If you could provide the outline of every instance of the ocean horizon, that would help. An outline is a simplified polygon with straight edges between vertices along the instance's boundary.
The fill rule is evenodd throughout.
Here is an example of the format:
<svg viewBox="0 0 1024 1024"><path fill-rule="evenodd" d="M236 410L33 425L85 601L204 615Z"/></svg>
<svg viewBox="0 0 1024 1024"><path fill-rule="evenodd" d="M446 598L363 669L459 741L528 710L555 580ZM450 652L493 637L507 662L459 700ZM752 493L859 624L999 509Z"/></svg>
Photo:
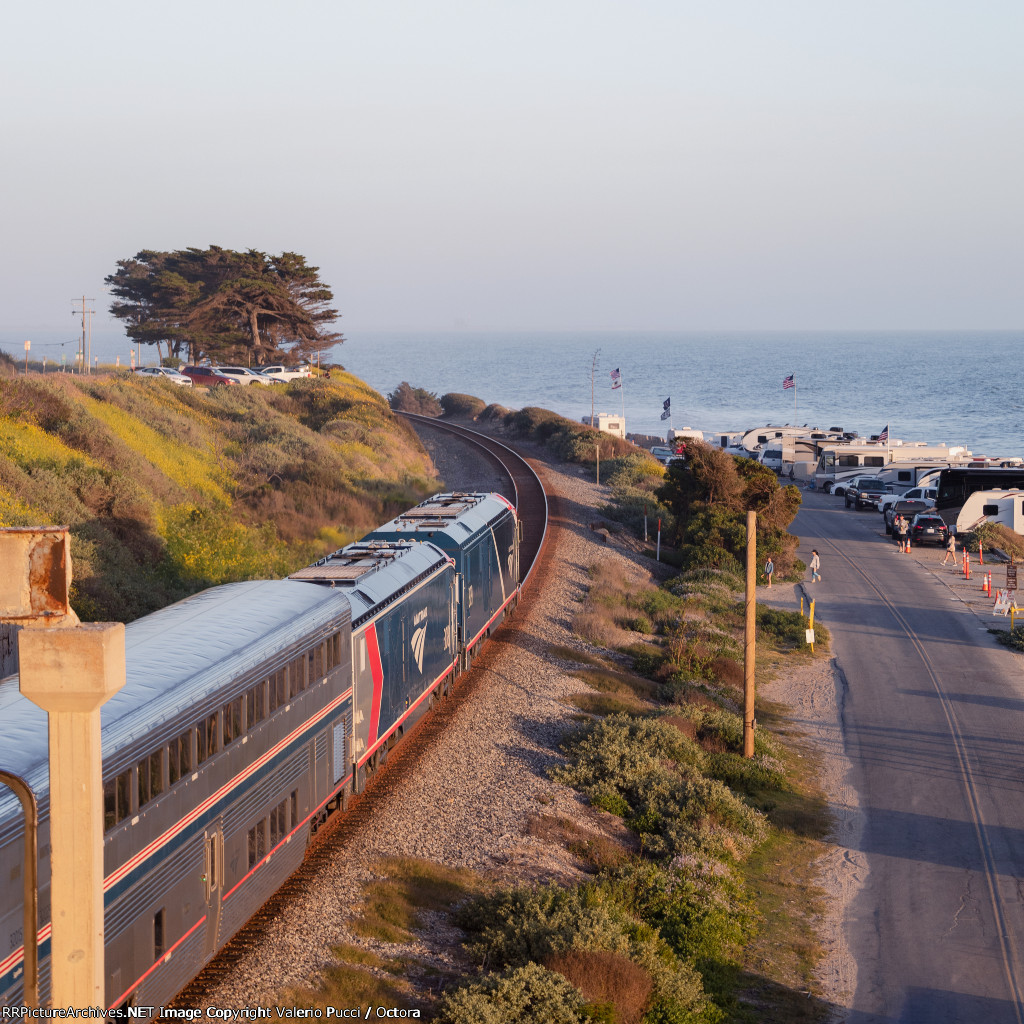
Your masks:
<svg viewBox="0 0 1024 1024"><path fill-rule="evenodd" d="M1024 455L1024 330L766 331L354 331L321 358L340 364L386 396L402 381L440 395L459 391L512 409L538 405L579 421L592 411L624 416L628 432L664 436L670 421L660 419L664 401L670 398L672 426L727 433L774 422L845 428L867 436L888 427L893 439L963 444L979 455ZM75 331L35 331L30 356L59 366L61 352L70 363L76 348ZM129 341L108 331L93 334L93 355L102 361L128 363ZM0 331L0 347L20 361L23 346L10 331ZM144 363L156 361L153 347L143 348ZM621 388L612 390L614 369L620 372ZM784 390L782 380L792 374L795 386Z"/></svg>

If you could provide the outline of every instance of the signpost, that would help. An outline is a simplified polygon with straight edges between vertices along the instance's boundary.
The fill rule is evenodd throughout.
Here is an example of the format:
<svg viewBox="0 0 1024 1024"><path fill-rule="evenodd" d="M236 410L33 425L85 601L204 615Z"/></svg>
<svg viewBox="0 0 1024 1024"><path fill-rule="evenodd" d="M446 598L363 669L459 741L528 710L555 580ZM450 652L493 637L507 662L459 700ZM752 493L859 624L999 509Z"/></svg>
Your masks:
<svg viewBox="0 0 1024 1024"><path fill-rule="evenodd" d="M29 339L24 342L25 358L25 372L27 376L28 370L28 360L31 343Z"/></svg>
<svg viewBox="0 0 1024 1024"><path fill-rule="evenodd" d="M1006 566L1006 589L1009 591L1017 591L1017 566L1014 564L1010 564Z"/></svg>

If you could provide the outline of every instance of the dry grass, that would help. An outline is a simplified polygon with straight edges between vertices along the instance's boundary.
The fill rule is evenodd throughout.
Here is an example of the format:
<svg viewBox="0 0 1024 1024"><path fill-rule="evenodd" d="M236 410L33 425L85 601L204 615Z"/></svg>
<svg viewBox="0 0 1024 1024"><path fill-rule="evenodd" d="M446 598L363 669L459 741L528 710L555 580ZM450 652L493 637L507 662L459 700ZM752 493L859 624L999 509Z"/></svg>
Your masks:
<svg viewBox="0 0 1024 1024"><path fill-rule="evenodd" d="M647 971L622 955L606 951L572 950L546 958L545 967L562 975L581 992L589 1003L614 1006L615 1020L622 1024L639 1024L651 996L653 981Z"/></svg>
<svg viewBox="0 0 1024 1024"><path fill-rule="evenodd" d="M375 867L382 877L366 886L359 915L351 923L352 930L361 935L393 943L406 942L412 939L420 911L428 910L447 911L451 906L479 888L478 878L472 871L456 869L414 858L391 858L378 863Z"/></svg>
<svg viewBox="0 0 1024 1024"><path fill-rule="evenodd" d="M631 859L639 850L632 833L623 831L620 841L602 833L589 831L567 818L544 814L532 816L527 825L527 833L537 838L561 845L581 861L588 871L598 873L616 869Z"/></svg>
<svg viewBox="0 0 1024 1024"><path fill-rule="evenodd" d="M608 694L579 693L571 695L566 699L569 704L591 715L605 716L618 713L635 713L649 709L649 704L632 696L619 696Z"/></svg>
<svg viewBox="0 0 1024 1024"><path fill-rule="evenodd" d="M606 667L607 668L581 669L571 674L597 691L622 696L631 695L646 701L652 701L657 697L659 690L658 684L651 680L627 671Z"/></svg>
<svg viewBox="0 0 1024 1024"><path fill-rule="evenodd" d="M339 964L326 968L317 987L298 987L286 989L277 995L275 1003L281 1007L300 1007L326 1010L330 1007L379 1006L407 1009L415 1008L417 1003L410 995L408 984L389 978L381 977L369 971L343 964Z"/></svg>

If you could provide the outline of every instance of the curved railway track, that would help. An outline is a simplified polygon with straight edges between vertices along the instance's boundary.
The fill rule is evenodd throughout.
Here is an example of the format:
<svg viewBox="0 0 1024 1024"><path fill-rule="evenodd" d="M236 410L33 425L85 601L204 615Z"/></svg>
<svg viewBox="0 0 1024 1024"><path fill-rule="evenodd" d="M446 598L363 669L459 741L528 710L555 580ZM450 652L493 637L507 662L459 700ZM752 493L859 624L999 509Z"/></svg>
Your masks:
<svg viewBox="0 0 1024 1024"><path fill-rule="evenodd" d="M265 942L269 928L301 896L315 886L319 872L356 843L363 828L409 775L417 772L424 756L481 685L481 672L472 669L461 677L451 695L432 705L432 709L389 754L364 793L350 801L345 814L333 814L312 838L301 866L170 1005L178 1009L210 1005L210 994L223 983L249 951ZM521 588L535 578L547 534L549 513L547 496L539 476L522 456L500 442L474 431L413 414L404 414L410 420L453 436L480 449L487 459L511 480L522 531L520 546ZM486 667L488 656L485 647L482 664Z"/></svg>
<svg viewBox="0 0 1024 1024"><path fill-rule="evenodd" d="M520 551L520 565L527 568L522 576L522 587L526 586L532 578L547 531L548 507L547 497L540 479L527 460L508 446L485 434L430 417L402 412L404 417L413 423L456 437L481 449L492 463L509 476L513 484L518 518L522 524L522 535Z"/></svg>

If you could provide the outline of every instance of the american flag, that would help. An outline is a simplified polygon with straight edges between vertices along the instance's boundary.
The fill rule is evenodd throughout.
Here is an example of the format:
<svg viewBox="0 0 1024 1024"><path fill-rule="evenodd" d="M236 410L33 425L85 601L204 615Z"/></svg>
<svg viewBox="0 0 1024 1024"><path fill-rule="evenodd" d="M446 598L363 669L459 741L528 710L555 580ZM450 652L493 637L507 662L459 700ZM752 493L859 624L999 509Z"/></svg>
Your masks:
<svg viewBox="0 0 1024 1024"><path fill-rule="evenodd" d="M783 389L795 388L795 382L794 375L791 374L785 377L782 385Z"/></svg>
<svg viewBox="0 0 1024 1024"><path fill-rule="evenodd" d="M885 442L888 440L889 432L889 426L888 423L878 435L878 440L881 442Z"/></svg>
<svg viewBox="0 0 1024 1024"><path fill-rule="evenodd" d="M620 378L620 370L617 368L609 373L613 381L618 381Z"/></svg>

